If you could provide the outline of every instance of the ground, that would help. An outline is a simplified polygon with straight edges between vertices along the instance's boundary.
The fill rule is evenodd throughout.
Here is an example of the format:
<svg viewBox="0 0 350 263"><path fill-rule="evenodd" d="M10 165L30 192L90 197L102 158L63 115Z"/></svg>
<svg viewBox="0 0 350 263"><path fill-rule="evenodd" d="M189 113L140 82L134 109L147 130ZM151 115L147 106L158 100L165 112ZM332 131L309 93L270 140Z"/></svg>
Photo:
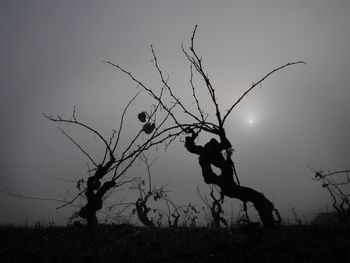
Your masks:
<svg viewBox="0 0 350 263"><path fill-rule="evenodd" d="M205 228L172 228L150 229L126 225L102 225L95 228L87 228L82 226L68 227L16 227L4 226L0 227L0 262L108 262L213 262L217 263L228 262L349 262L350 258L350 229L338 227L294 226L282 226L272 230L264 230L260 228L209 229Z"/></svg>

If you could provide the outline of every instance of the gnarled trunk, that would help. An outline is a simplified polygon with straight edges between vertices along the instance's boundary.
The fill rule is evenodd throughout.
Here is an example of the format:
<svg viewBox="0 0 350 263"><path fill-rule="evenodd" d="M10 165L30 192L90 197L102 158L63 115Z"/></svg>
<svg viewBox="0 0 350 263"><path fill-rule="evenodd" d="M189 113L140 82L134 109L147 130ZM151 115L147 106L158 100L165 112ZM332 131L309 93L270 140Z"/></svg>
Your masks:
<svg viewBox="0 0 350 263"><path fill-rule="evenodd" d="M148 197L145 199L138 199L135 204L138 217L140 220L146 227L155 228L153 221L148 218L148 214L150 210L151 209L147 207L146 204Z"/></svg>
<svg viewBox="0 0 350 263"><path fill-rule="evenodd" d="M204 180L207 184L214 184L220 187L224 195L229 197L238 199L244 202L252 202L255 208L258 212L264 227L269 228L275 226L275 222L273 214L276 210L271 202L261 193L251 188L238 185L236 183L233 179L233 174L234 172L231 166L225 164L220 168L222 172L221 176L217 176L213 171L210 163L205 160L201 157L199 157L199 162L201 166Z"/></svg>
<svg viewBox="0 0 350 263"><path fill-rule="evenodd" d="M82 208L79 213L80 217L81 217L87 220L87 225L90 227L94 227L98 225L98 221L96 213L97 211L93 209L90 209L85 206L85 207Z"/></svg>
<svg viewBox="0 0 350 263"><path fill-rule="evenodd" d="M108 191L116 185L115 181L113 179L104 183L103 182L102 186L100 180L107 174L110 167L114 164L115 160L114 156L111 153L110 160L104 165L99 165L94 175L89 177L87 181L87 186L85 190L85 195L87 199L87 202L85 206L81 208L79 212L79 216L87 220L88 226L98 226L98 221L96 213L102 208L103 204L103 197L106 193Z"/></svg>
<svg viewBox="0 0 350 263"><path fill-rule="evenodd" d="M262 222L263 226L267 228L275 227L275 220L273 214L275 210L273 204L261 193L251 188L237 185L236 184L232 184L228 186L219 184L218 186L220 187L225 195L229 197L238 199L244 202L251 202L254 206L258 213Z"/></svg>
<svg viewBox="0 0 350 263"><path fill-rule="evenodd" d="M87 187L85 194L87 198L87 202L85 206L81 208L79 212L79 216L87 220L87 222L88 226L93 227L98 225L97 212L98 211L102 209L103 203L103 197L106 193L108 191L115 186L116 182L112 180L106 182L101 186L100 180L93 177L88 178Z"/></svg>
<svg viewBox="0 0 350 263"><path fill-rule="evenodd" d="M208 184L214 184L220 187L224 195L229 197L238 199L244 202L252 202L258 212L264 227L269 228L276 226L273 214L274 210L279 218L279 215L271 202L261 193L251 188L240 186L239 182L236 183L233 176L236 172L231 156L232 151L230 143L225 136L223 131L220 136L221 140L220 144L214 139L211 140L203 146L197 146L194 141L198 134L192 133L192 136L186 136L185 147L190 152L199 155L199 163L201 167L204 181ZM212 168L212 165L220 169L222 173L219 175L215 174ZM222 150L226 150L226 157L223 157Z"/></svg>
<svg viewBox="0 0 350 263"><path fill-rule="evenodd" d="M102 200L98 200L98 198L94 196L92 196L88 198L88 201L85 206L81 208L79 212L79 216L87 220L87 224L90 227L94 227L98 225L97 212L98 211L102 208Z"/></svg>

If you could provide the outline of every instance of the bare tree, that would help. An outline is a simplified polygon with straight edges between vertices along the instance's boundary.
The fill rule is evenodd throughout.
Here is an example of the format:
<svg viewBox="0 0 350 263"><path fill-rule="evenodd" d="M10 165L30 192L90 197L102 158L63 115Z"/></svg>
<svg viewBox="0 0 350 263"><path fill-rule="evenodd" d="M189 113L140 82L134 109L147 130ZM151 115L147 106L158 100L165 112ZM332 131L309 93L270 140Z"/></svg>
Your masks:
<svg viewBox="0 0 350 263"><path fill-rule="evenodd" d="M340 224L344 224L348 222L348 218L350 217L350 193L348 192L350 183L350 170L346 169L345 170L341 170L330 172L332 171L324 172L323 170L313 169L315 175L314 180L322 183L322 187L327 190L331 198L333 207L337 213L338 221Z"/></svg>
<svg viewBox="0 0 350 263"><path fill-rule="evenodd" d="M265 227L271 227L275 225L275 222L273 214L276 210L271 202L261 193L251 188L240 185L234 164L231 158L233 150L231 144L226 136L225 128L225 124L234 108L256 87L261 85L264 80L274 73L292 65L301 64L306 64L302 61L298 61L285 64L270 71L249 88L223 113L219 106L216 90L210 80L209 76L204 68L202 58L195 49L194 42L197 26L196 26L192 34L189 49L188 51L182 44L182 51L189 63L190 75L189 80L194 107L186 106L182 99L176 96L175 90L169 83L169 76L163 72L159 64L158 60L152 45L151 50L153 58L152 60L160 78L162 85L160 92L148 87L134 76L133 74L122 67L109 61L104 62L115 67L130 77L135 83L149 94L160 106L173 122L173 126L169 125L166 131L171 131L179 135L182 133L189 133L192 135L186 137L185 147L192 153L199 155L199 161L205 182L209 184L214 184L221 188L222 193L226 196L239 199L245 203L251 201L259 214L262 222ZM213 117L204 109L203 104L198 96L198 88L195 81L197 75L203 82L214 112ZM219 137L220 143L214 138L204 146L199 146L195 145L195 139L200 132L205 132ZM215 166L221 170L221 175L216 175L212 169L211 165Z"/></svg>
<svg viewBox="0 0 350 263"><path fill-rule="evenodd" d="M164 186L158 188L154 186L152 186L152 182L151 167L155 162L157 158L149 162L149 155L146 155L144 151L139 157L146 167L147 172L148 184L145 179L139 178L134 182L132 187L129 189L138 190L138 197L135 203L135 209L133 210L137 215L139 219L145 226L153 228L156 226L153 220L149 216L149 212L153 211L154 212L158 212L157 226L160 226L163 214L160 210L153 208L149 207L148 202L151 197L155 201L159 201L157 200L163 199L166 194L165 189L164 191Z"/></svg>
<svg viewBox="0 0 350 263"><path fill-rule="evenodd" d="M171 227L178 227L179 221L181 215L179 210L180 210L179 208L173 201L169 196L170 195L166 194L165 193L164 198L167 209L167 216L168 226Z"/></svg>
<svg viewBox="0 0 350 263"><path fill-rule="evenodd" d="M145 111L138 114L138 120L144 124L124 148L120 145L124 122L129 107L133 103L140 92L131 99L122 112L119 128L113 130L109 138L104 137L100 131L79 120L76 115L76 109L74 108L71 118L65 118L62 116L52 117L54 116L44 114L47 119L58 124L58 129L88 158L89 162L93 167L88 171L94 175L89 176L87 180L82 179L78 181L77 186L80 191L71 200L65 201L63 205L57 208L59 209L72 204L80 197L85 196L86 200L85 204L79 211L79 216L87 220L88 226L94 226L98 224L97 213L102 207L105 199L112 190L132 181L124 176L128 170L143 152L154 146L164 143L167 145L180 133L168 133L163 127L169 117L169 113L156 119L156 115L160 108L160 103L154 105L153 109L148 113ZM99 161L82 146L80 142L72 136L63 128L67 126L76 126L84 129L89 132L98 139L105 149Z"/></svg>
<svg viewBox="0 0 350 263"><path fill-rule="evenodd" d="M222 207L222 206L224 202L224 195L222 191L217 189L214 185L209 185L210 191L210 195L211 199L209 200L207 196L201 193L201 192L198 186L197 189L197 193L200 198L208 209L209 209L210 213L212 219L211 224L212 227L217 228L222 224L227 227L227 222L225 218L223 216L224 211ZM215 193L220 195L218 196L220 197L216 197Z"/></svg>
<svg viewBox="0 0 350 263"><path fill-rule="evenodd" d="M187 227L191 227L193 228L197 226L197 222L200 212L194 204L193 206L190 202L188 205L180 206L181 209L183 213L183 225Z"/></svg>

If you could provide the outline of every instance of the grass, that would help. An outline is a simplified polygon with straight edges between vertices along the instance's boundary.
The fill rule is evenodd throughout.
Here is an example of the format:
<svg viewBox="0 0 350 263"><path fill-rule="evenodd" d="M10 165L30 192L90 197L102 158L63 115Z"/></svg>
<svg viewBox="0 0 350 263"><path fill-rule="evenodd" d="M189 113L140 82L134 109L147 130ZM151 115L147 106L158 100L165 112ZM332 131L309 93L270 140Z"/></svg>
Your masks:
<svg viewBox="0 0 350 263"><path fill-rule="evenodd" d="M307 226L283 226L273 230L253 229L246 228L236 229L182 228L174 228L150 229L126 225L101 225L93 229L82 227L16 227L4 226L0 227L0 262L122 262L214 262L218 263L225 262L347 262L350 258L350 232L349 228Z"/></svg>

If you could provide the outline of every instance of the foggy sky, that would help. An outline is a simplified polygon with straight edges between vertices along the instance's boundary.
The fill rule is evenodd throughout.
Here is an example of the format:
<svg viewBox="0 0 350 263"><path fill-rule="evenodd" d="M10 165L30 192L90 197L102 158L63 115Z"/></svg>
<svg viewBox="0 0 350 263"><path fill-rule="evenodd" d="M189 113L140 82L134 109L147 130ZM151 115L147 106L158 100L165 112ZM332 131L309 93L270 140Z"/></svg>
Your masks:
<svg viewBox="0 0 350 263"><path fill-rule="evenodd" d="M253 83L274 68L292 61L303 60L308 66L299 65L288 68L272 76L246 98L229 117L226 128L227 135L236 151L234 157L242 185L253 187L267 196L285 216L290 216L290 206L295 207L300 216L310 218L320 210L330 206L328 195L318 184L312 181L313 174L309 167L334 170L349 168L350 154L349 84L350 38L350 2L345 0L326 1L320 0L292 1L255 0L229 1L87 1L27 1L5 0L0 2L0 68L1 166L0 189L35 196L60 198L75 185L51 178L56 177L77 180L87 176L86 158L57 130L56 126L43 117L42 113L70 115L75 105L79 119L92 125L108 135L117 125L126 102L138 91L136 85L118 71L101 61L109 60L130 70L141 80L152 87L159 87L159 78L151 61L150 44L154 45L160 64L165 72L169 73L170 81L178 96L186 97L190 88L188 63L181 51L181 43L188 44L194 26L198 24L196 43L197 50L203 57L203 63L217 92L221 109L225 110ZM200 203L195 191L197 185L207 190L202 178L197 157L187 153L180 142L176 142L166 153L160 151L155 154L161 157L152 168L154 179L158 184L167 184L176 203ZM68 217L72 210L56 212L56 203L26 200L0 195L0 223L19 223L54 220L59 223L65 222L60 213ZM146 95L132 107L129 117L132 128L132 116L150 105ZM131 173L146 173L137 163ZM83 143L93 143L93 138L82 134ZM119 201L123 196L115 196ZM238 208L239 202L233 201Z"/></svg>

